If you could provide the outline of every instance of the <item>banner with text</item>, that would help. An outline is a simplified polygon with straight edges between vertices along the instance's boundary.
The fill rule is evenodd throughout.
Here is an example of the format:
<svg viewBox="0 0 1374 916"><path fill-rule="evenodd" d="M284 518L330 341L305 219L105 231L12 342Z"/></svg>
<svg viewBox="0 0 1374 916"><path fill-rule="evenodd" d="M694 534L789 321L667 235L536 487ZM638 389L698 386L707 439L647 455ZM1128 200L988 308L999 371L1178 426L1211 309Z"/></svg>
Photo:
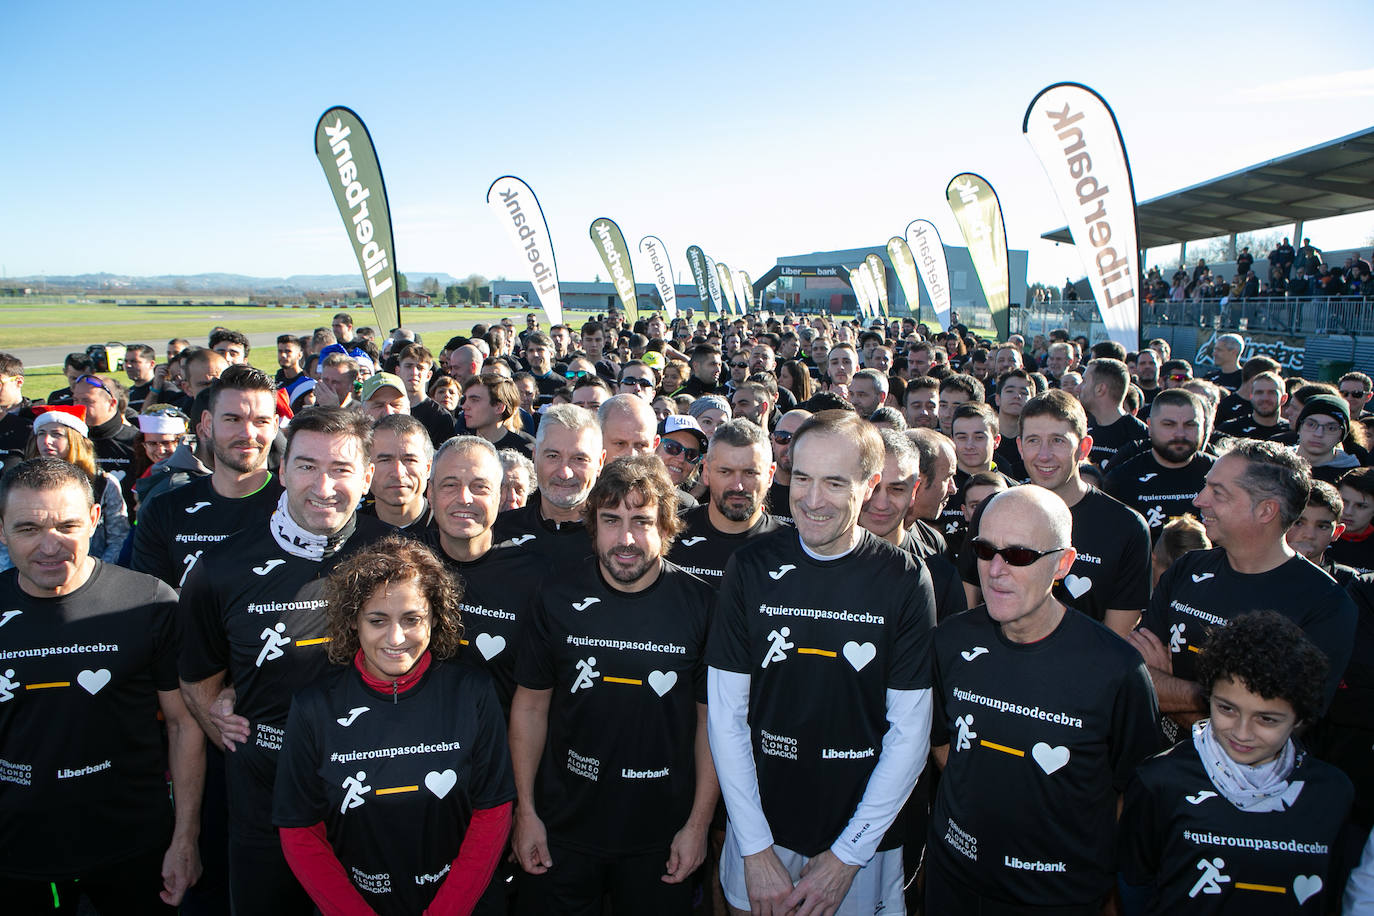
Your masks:
<svg viewBox="0 0 1374 916"><path fill-rule="evenodd" d="M741 270L735 271L737 286L736 298L741 304L742 311L746 313L754 311L756 304L751 279L747 271Z"/></svg>
<svg viewBox="0 0 1374 916"><path fill-rule="evenodd" d="M931 300L931 306L936 324L940 330L948 330L951 320L951 291L946 253L938 231L932 222L918 218L907 225L905 232L905 237Z"/></svg>
<svg viewBox="0 0 1374 916"><path fill-rule="evenodd" d="M921 319L921 302L919 292L919 276L911 250L904 238L893 236L887 244L888 253L907 303L908 309L918 323Z"/></svg>
<svg viewBox="0 0 1374 916"><path fill-rule="evenodd" d="M710 321L712 300L711 285L709 280L710 272L705 254L699 246L694 245L687 248L686 255L693 278L696 284L703 313L706 320Z"/></svg>
<svg viewBox="0 0 1374 916"><path fill-rule="evenodd" d="M637 320L637 298L633 270L628 249L622 232L614 221L606 218L600 218L593 221L588 229L590 237L610 275L611 281L624 308L626 321L631 325Z"/></svg>
<svg viewBox="0 0 1374 916"><path fill-rule="evenodd" d="M505 227L520 253L532 285L551 326L562 323L562 304L555 255L547 223L535 194L525 182L515 176L504 176L495 180L488 189L486 200L493 213Z"/></svg>
<svg viewBox="0 0 1374 916"><path fill-rule="evenodd" d="M998 198L992 186L982 177L973 173L962 173L954 177L947 187L947 198L962 233L991 314L998 341L1004 341L1010 336L1008 311L1009 293L1009 279L1005 228Z"/></svg>
<svg viewBox="0 0 1374 916"><path fill-rule="evenodd" d="M722 310L722 314L737 314L733 274L726 264L722 262L715 262L715 272L717 276L720 291L726 307Z"/></svg>
<svg viewBox="0 0 1374 916"><path fill-rule="evenodd" d="M358 262L379 327L385 334L400 326L393 232L383 176L370 134L358 115L347 107L337 106L326 111L317 122L314 138L316 156L325 172Z"/></svg>
<svg viewBox="0 0 1374 916"><path fill-rule="evenodd" d="M847 268L850 285L854 293L856 301L856 318L861 324L865 319L868 311L867 290L862 281L861 273L858 268Z"/></svg>
<svg viewBox="0 0 1374 916"><path fill-rule="evenodd" d="M655 285L669 322L675 319L677 311L675 286L667 249L658 237L650 235L641 239L639 243L639 251L648 258Z"/></svg>
<svg viewBox="0 0 1374 916"><path fill-rule="evenodd" d="M726 303L719 279L718 265L710 256L706 255L708 289L718 318L726 314Z"/></svg>
<svg viewBox="0 0 1374 916"><path fill-rule="evenodd" d="M1065 216L1109 337L1132 352L1140 347L1140 300L1138 292L1138 231L1133 181L1120 127L1110 107L1098 93L1084 85L1068 82L1051 85L1036 95L1027 110L1022 127L1024 135L1041 162Z"/></svg>
<svg viewBox="0 0 1374 916"><path fill-rule="evenodd" d="M881 257L871 252L865 259L865 263L870 274L877 294L877 302L884 320L889 317L889 308L887 290L886 266Z"/></svg>

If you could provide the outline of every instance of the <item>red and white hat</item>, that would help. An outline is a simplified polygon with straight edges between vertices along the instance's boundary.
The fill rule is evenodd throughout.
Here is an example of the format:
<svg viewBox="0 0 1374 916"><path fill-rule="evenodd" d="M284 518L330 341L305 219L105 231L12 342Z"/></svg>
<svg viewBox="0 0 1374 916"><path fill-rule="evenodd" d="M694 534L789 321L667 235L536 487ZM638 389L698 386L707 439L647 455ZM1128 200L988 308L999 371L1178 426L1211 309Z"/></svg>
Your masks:
<svg viewBox="0 0 1374 916"><path fill-rule="evenodd" d="M86 410L85 405L43 405L34 407L32 411L36 414L32 429L36 433L45 427L53 425L63 425L79 433L84 437L89 437L89 429L85 422Z"/></svg>

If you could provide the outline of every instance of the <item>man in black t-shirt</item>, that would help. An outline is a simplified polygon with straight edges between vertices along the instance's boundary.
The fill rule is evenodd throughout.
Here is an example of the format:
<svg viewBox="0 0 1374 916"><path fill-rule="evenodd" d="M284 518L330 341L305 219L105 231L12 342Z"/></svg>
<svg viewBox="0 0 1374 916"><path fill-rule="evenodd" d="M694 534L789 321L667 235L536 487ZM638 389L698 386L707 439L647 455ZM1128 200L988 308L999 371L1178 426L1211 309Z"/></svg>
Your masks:
<svg viewBox="0 0 1374 916"><path fill-rule="evenodd" d="M1291 427L1281 414L1288 397L1283 380L1277 372L1265 371L1257 374L1246 382L1241 390L1248 392L1248 400L1241 399L1239 408L1231 408L1232 418L1217 421L1217 428L1228 436L1258 439L1269 439L1289 431ZM1228 395L1217 408L1219 417L1228 410L1228 403L1234 395Z"/></svg>
<svg viewBox="0 0 1374 916"><path fill-rule="evenodd" d="M933 809L927 849L926 913L1025 912L1036 906L1057 914L1096 916L1114 884L1112 853L1118 802L1136 765L1159 749L1154 723L1157 708L1141 656L1110 630L1065 606L1056 582L1066 581L1077 559L1070 539L1074 518L1055 492L1029 485L1000 493L983 503L978 534L972 542L986 603L942 623L934 639L935 713L931 741L944 768Z"/></svg>
<svg viewBox="0 0 1374 916"><path fill-rule="evenodd" d="M686 880L705 859L707 829L719 795L706 734L705 654L711 596L710 587L663 558L680 527L674 486L658 458L634 455L606 466L585 504L596 560L559 571L547 581L522 632L510 726L511 754L518 796L512 846L523 870L517 913L599 913L607 889L615 912L690 913L692 887Z"/></svg>
<svg viewBox="0 0 1374 916"><path fill-rule="evenodd" d="M224 541L215 551L213 562L196 564L181 593L179 616L184 630L179 666L182 694L210 740L225 749L229 802L229 874L232 905L236 912L275 914L311 913L312 905L285 862L271 819L273 781L291 697L321 674L327 666L323 579L343 556L390 531L381 523L354 511L372 479L371 424L361 413L341 408L316 407L297 415L291 423L282 470L284 491L264 529L255 525Z"/></svg>
<svg viewBox="0 0 1374 916"><path fill-rule="evenodd" d="M1085 370L1078 397L1090 419L1088 433L1093 440L1088 460L1104 468L1111 465L1118 451L1131 443L1146 439L1148 434L1145 424L1125 410L1124 401L1130 380L1127 368L1123 362L1108 357L1091 360Z"/></svg>
<svg viewBox="0 0 1374 916"><path fill-rule="evenodd" d="M1244 348L1244 340L1239 334L1229 333L1220 335L1214 340L1212 357L1216 368L1203 376L1233 394L1242 385L1243 374L1239 364Z"/></svg>
<svg viewBox="0 0 1374 916"><path fill-rule="evenodd" d="M1092 440L1086 433L1087 418L1079 401L1057 389L1030 400L1023 412L1019 446L1032 484L1054 491L1068 506L1073 517L1072 538L1076 553L1073 568L1063 583L1068 603L1123 636L1135 626L1150 594L1150 545L1148 529L1141 515L1086 483L1079 474L1079 465L1090 451ZM979 602L976 560L966 541L957 562L969 592L970 607ZM968 533L976 538L980 515L975 515Z"/></svg>
<svg viewBox="0 0 1374 916"><path fill-rule="evenodd" d="M455 433L455 421L453 415L428 395L428 387L432 377L434 361L432 353L420 343L410 343L399 349L396 375L402 380L410 406L410 414L423 424L428 432L432 446L436 449Z"/></svg>
<svg viewBox="0 0 1374 916"><path fill-rule="evenodd" d="M1152 540L1158 540L1168 519L1195 512L1193 500L1201 490L1207 473L1215 460L1200 450L1206 422L1205 408L1200 398L1186 388L1163 391L1156 399L1149 419L1150 451L1115 466L1107 476L1105 489L1112 496L1141 514L1150 528Z"/></svg>
<svg viewBox="0 0 1374 916"><path fill-rule="evenodd" d="M601 430L594 412L569 404L551 406L543 415L535 439L535 463L538 493L530 496L526 506L501 512L492 528L497 542L508 541L543 558L551 567L584 559L592 553L583 522L582 507L596 480L604 460Z"/></svg>
<svg viewBox="0 0 1374 916"><path fill-rule="evenodd" d="M1290 549L1283 536L1306 507L1311 481L1308 466L1290 450L1271 442L1237 439L1212 468L1195 503L1215 549L1186 553L1158 581L1142 626L1130 638L1149 665L1162 712L1180 727L1188 727L1207 712L1204 689L1195 679L1196 658L1209 626L1223 626L1238 614L1257 609L1273 609L1295 621L1330 660L1325 698L1329 704L1350 656L1358 615L1350 599L1336 581ZM1174 730L1165 722L1167 737Z"/></svg>
<svg viewBox="0 0 1374 916"><path fill-rule="evenodd" d="M808 410L796 409L783 414L769 436L772 450L775 467L773 482L768 491L768 505L771 513L781 519L791 521L791 510L789 496L791 473L791 447L792 437L804 421L812 415Z"/></svg>
<svg viewBox="0 0 1374 916"><path fill-rule="evenodd" d="M100 912L172 913L201 871L196 846L204 765L204 739L177 691L175 594L155 578L102 563L88 555L89 540L100 517L88 477L73 465L53 458L37 458L14 467L0 483L0 535L15 565L0 580L0 704L0 835L5 853L0 863L0 898L7 913L75 912L83 892ZM171 769L175 806L169 804L165 773ZM166 722L166 752L158 713Z"/></svg>
<svg viewBox="0 0 1374 916"><path fill-rule="evenodd" d="M762 428L749 420L735 419L718 426L703 463L703 479L709 489L707 502L683 514L685 529L674 545L673 560L685 570L700 577L714 588L718 588L730 557L747 542L785 525L767 511L767 498L774 471L769 438Z"/></svg>
<svg viewBox="0 0 1374 916"><path fill-rule="evenodd" d="M461 607L464 629L458 661L485 669L490 675L507 718L515 686L515 659L521 626L527 618L547 567L543 558L508 543L497 545L492 531L501 498L502 466L494 446L479 437L464 436L451 438L435 456L428 491L436 525L428 543L461 581L463 590Z"/></svg>
<svg viewBox="0 0 1374 916"><path fill-rule="evenodd" d="M226 370L211 386L205 415L191 419L204 438L208 438L213 456L213 474L156 495L143 506L134 533L132 569L155 576L175 588L182 588L191 570L220 542L243 529L266 521L279 499L281 488L266 466L278 430L273 383L262 371L250 366L236 366Z"/></svg>
<svg viewBox="0 0 1374 916"><path fill-rule="evenodd" d="M431 473L434 449L425 427L415 417L404 414L390 414L376 421L373 431L373 456L374 473L368 497L361 511L416 539L424 539L426 531L432 526L433 514L426 498L426 489Z"/></svg>
<svg viewBox="0 0 1374 916"><path fill-rule="evenodd" d="M73 403L85 406L87 410L86 421L89 428L89 437L94 447L97 466L120 483L131 518L134 514L132 466L138 428L127 422L123 411L127 405L127 393L118 381L107 375L83 375L72 383Z"/></svg>
<svg viewBox="0 0 1374 916"><path fill-rule="evenodd" d="M902 835L890 831L926 760L929 731L929 640L934 621L934 598L930 578L917 559L858 526L860 511L881 479L884 447L876 429L850 411L821 411L804 423L792 443L791 501L796 525L753 540L731 559L721 586L709 655L711 745L730 817L720 873L727 902L738 911L765 906L784 913L799 907L833 912L845 898L857 913L902 907ZM856 603L855 583L873 584Z"/></svg>

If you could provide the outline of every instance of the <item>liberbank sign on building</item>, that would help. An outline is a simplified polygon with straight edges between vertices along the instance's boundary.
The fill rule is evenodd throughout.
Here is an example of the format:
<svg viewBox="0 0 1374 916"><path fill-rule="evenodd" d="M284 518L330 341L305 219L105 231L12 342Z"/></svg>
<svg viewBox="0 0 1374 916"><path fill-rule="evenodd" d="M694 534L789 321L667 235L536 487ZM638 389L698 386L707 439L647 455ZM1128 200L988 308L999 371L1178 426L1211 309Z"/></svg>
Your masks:
<svg viewBox="0 0 1374 916"><path fill-rule="evenodd" d="M824 313L853 317L858 302L849 281L849 270L860 266L871 253L884 261L890 314L903 317L914 313L897 278L885 244L874 247L821 252L782 257L753 283L754 300L775 311L787 309L809 313ZM944 246L949 272L951 307L965 324L990 327L988 307L966 248ZM597 313L619 305L613 283L564 282L560 286L565 311ZM1013 309L1023 303L1026 297L1027 251L1008 249L1009 299ZM689 308L699 317L704 315L697 288L687 271L681 269L676 279L677 311L682 316ZM492 297L523 296L534 310L538 302L530 282L500 280L492 282ZM641 317L663 308L656 288L651 282L635 284ZM922 276L920 294L924 319L933 320L930 293Z"/></svg>

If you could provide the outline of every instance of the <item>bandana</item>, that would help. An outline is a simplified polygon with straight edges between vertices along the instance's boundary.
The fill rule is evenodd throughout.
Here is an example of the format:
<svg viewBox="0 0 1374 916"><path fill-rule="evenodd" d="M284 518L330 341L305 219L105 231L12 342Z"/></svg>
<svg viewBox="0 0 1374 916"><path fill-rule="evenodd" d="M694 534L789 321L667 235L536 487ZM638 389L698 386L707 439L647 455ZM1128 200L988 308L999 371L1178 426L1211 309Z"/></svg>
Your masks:
<svg viewBox="0 0 1374 916"><path fill-rule="evenodd" d="M1302 781L1289 782L1289 777L1300 761L1291 736L1277 757L1270 762L1253 766L1238 763L1229 756L1213 734L1210 720L1201 720L1193 725L1193 742L1210 780L1225 798L1242 811L1258 813L1283 811L1296 801L1304 785Z"/></svg>
<svg viewBox="0 0 1374 916"><path fill-rule="evenodd" d="M288 509L287 494L283 491L269 522L269 526L273 537L282 550L293 556L318 561L337 553L356 528L356 513L350 517L344 528L333 536L317 535L306 530L292 519Z"/></svg>

